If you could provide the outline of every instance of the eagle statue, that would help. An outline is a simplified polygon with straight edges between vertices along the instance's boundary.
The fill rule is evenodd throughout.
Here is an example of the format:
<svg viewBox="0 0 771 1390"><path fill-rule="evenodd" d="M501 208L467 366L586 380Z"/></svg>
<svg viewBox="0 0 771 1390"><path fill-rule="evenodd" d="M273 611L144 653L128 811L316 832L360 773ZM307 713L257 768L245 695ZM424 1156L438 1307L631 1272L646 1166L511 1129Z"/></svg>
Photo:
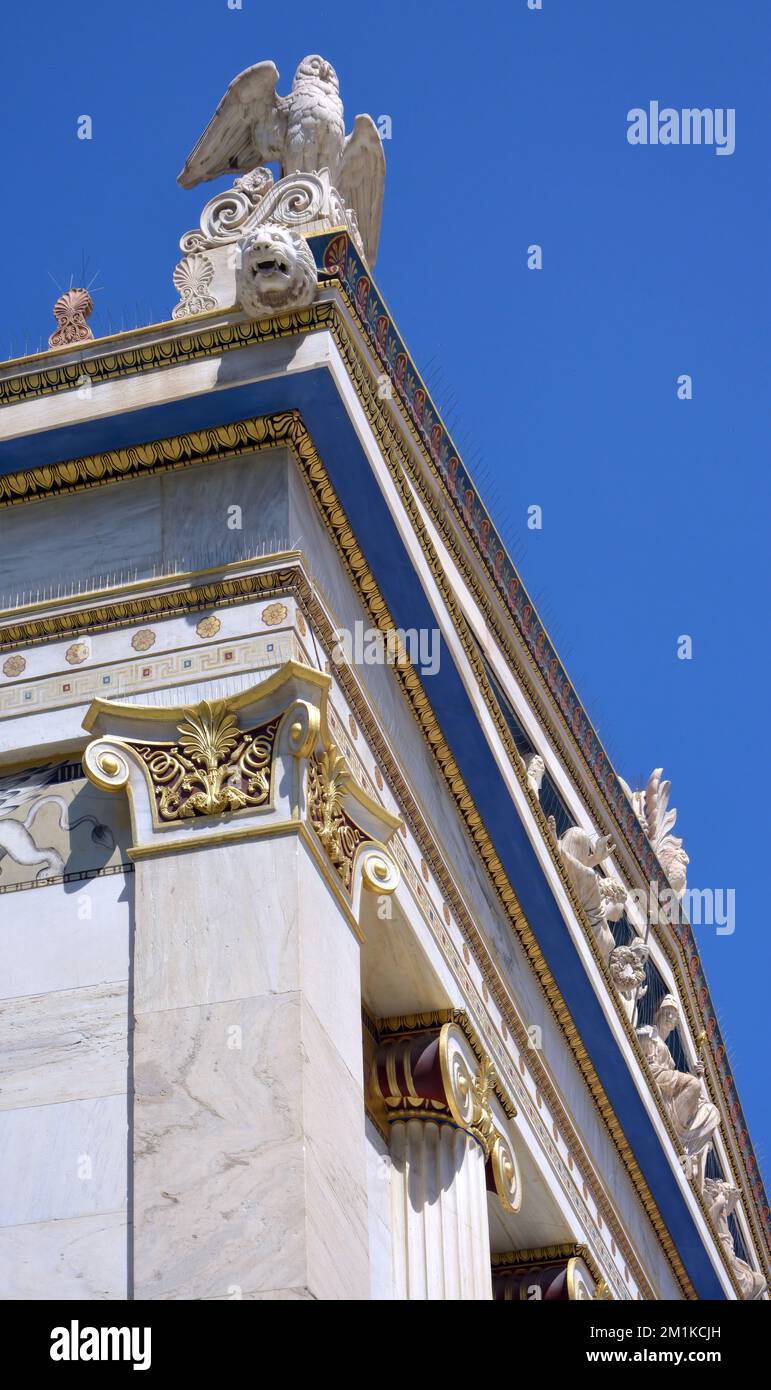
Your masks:
<svg viewBox="0 0 771 1390"><path fill-rule="evenodd" d="M187 159L177 181L186 189L227 173L248 173L258 167L278 162L282 177L295 173L316 173L325 167L344 202L355 211L367 259L372 266L376 258L383 199L385 163L381 140L371 116L357 115L352 132L347 137L337 75L331 64L317 55L309 55L299 64L288 96L277 94L278 70L272 61L263 61L244 70L230 83L210 122Z"/></svg>

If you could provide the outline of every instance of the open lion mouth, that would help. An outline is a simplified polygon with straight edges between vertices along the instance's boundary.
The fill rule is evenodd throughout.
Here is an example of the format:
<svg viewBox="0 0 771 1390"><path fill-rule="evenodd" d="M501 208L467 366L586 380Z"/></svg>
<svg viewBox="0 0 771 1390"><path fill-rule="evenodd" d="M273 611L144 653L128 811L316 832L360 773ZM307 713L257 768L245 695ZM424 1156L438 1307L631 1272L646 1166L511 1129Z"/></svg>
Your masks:
<svg viewBox="0 0 771 1390"><path fill-rule="evenodd" d="M286 276L290 275L286 263L278 258L267 258L262 260L257 261L253 269L253 275L279 273Z"/></svg>

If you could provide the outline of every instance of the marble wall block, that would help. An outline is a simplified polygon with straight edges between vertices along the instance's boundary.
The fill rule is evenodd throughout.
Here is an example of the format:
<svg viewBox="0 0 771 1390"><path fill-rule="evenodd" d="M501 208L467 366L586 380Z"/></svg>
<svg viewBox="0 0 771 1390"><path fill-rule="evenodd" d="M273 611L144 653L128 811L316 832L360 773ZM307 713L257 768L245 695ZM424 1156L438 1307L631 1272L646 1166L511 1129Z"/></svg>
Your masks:
<svg viewBox="0 0 771 1390"><path fill-rule="evenodd" d="M134 1236L136 1297L159 1299L265 1297L365 1298L369 1287L358 942L305 845L293 834L160 855L137 862L134 1075Z"/></svg>
<svg viewBox="0 0 771 1390"><path fill-rule="evenodd" d="M3 947L0 957L0 998L6 999L109 982L125 981L128 977L130 924L133 902L134 874L116 874L72 884L58 884L0 895L0 925ZM84 894L88 895L90 916L83 916Z"/></svg>
<svg viewBox="0 0 771 1390"><path fill-rule="evenodd" d="M127 1298L127 1225L125 1209L116 1212L0 1228L0 1297L4 1300L122 1300Z"/></svg>
<svg viewBox="0 0 771 1390"><path fill-rule="evenodd" d="M0 1191L0 1226L14 1226L117 1211L125 1208L127 1185L127 1153L128 1121L126 1095L111 1096L35 1106L0 1112L0 1171L5 1176Z"/></svg>
<svg viewBox="0 0 771 1390"><path fill-rule="evenodd" d="M118 982L0 1001L0 1110L112 1095L126 1091L128 1060L128 999L126 982Z"/></svg>
<svg viewBox="0 0 771 1390"><path fill-rule="evenodd" d="M162 560L178 562L181 569L239 559L247 546L257 555L264 545L270 550L287 549L286 451L277 450L239 459L186 468L42 501L31 507L5 509L0 516L0 594L36 590L123 571L148 576ZM241 506L241 529L228 527L229 506Z"/></svg>

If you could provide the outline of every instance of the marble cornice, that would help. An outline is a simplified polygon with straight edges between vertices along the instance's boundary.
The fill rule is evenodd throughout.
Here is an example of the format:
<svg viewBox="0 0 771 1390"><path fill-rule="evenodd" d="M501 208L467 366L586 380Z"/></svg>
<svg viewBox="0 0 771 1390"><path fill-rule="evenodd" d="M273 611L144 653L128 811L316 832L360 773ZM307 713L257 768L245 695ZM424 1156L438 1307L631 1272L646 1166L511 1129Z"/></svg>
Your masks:
<svg viewBox="0 0 771 1390"><path fill-rule="evenodd" d="M220 352L282 339L327 326L336 310L330 300L321 300L307 309L293 311L278 318L256 321L219 310L189 317L185 320L153 325L90 341L77 348L60 349L0 363L0 407L40 399L89 384L94 386L130 376L207 358Z"/></svg>

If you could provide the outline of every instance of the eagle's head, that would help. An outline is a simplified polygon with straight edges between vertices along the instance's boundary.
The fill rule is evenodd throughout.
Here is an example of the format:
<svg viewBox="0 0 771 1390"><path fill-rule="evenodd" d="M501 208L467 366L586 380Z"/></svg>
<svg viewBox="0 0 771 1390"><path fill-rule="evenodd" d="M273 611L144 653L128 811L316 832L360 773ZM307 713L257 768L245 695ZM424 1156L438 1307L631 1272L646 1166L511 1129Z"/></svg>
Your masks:
<svg viewBox="0 0 771 1390"><path fill-rule="evenodd" d="M318 55L309 55L302 60L296 71L293 86L308 81L328 87L335 92L339 92L339 84L337 74L329 62Z"/></svg>

